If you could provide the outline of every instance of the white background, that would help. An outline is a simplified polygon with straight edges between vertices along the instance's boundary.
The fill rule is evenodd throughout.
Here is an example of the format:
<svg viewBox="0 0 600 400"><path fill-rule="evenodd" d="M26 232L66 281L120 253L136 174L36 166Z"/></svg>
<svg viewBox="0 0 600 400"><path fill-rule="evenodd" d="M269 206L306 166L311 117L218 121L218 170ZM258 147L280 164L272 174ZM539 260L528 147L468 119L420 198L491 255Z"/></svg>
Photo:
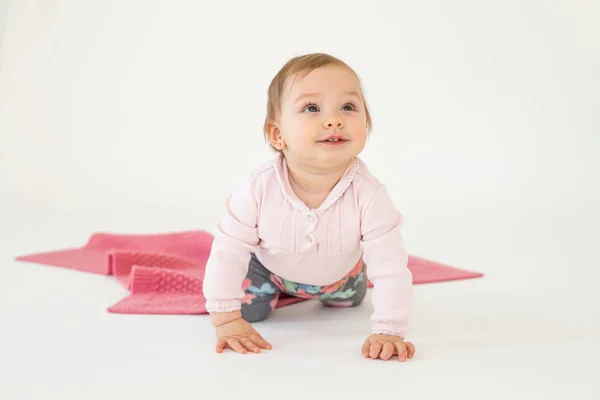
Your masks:
<svg viewBox="0 0 600 400"><path fill-rule="evenodd" d="M185 360L164 349L168 361L115 350L114 345L84 351L111 354L160 374L172 372L161 362L194 362L205 357L227 369L229 361L213 357L210 326L205 318L181 321L160 317L120 319L102 310L123 294L113 283L71 272L11 262L17 254L82 244L93 231L150 232L190 229L214 230L225 198L252 167L272 156L262 138L267 86L278 69L291 57L307 52L328 52L353 66L363 81L375 126L362 158L385 184L406 219L405 239L410 253L486 273L486 279L418 288L414 336L427 363L413 362L411 398L439 390L421 380L425 375L477 397L486 391L493 377L504 377L509 395L517 388L552 394L582 390L581 398L598 394L597 371L591 365L600 348L598 293L600 174L600 2L590 0L558 1L305 1L54 1L14 0L7 3L0 63L0 232L4 277L0 286L0 305L10 327L7 350L13 366L38 337L27 328L36 324L53 326L52 339L35 349L50 358L74 359L69 367L33 369L28 361L13 371L5 398L29 398L19 385L30 374L48 385L30 391L31 396L61 392L64 398L91 398L85 387L58 384L64 371L84 373L77 365L111 366L118 358L91 361L73 349L62 324L67 320L99 338L108 327L144 332L144 323L170 332L146 339L154 346L164 346L163 340L179 340ZM301 320L285 319L286 323L315 335L308 349L289 348L276 357L278 363L314 350L334 364L339 385L357 373L396 374L382 366L360 366L361 361L338 361L315 332L322 327L303 314ZM140 386L124 379L119 387L94 379L94 394L126 397ZM197 380L190 378L180 396L202 393ZM188 342L177 337L185 324L194 324ZM157 381L150 382L144 397L161 394ZM322 390L335 390L324 374L317 374ZM451 380L448 376L456 362L464 366ZM281 341L287 332L275 322L262 329L281 329ZM461 379L480 380L470 391ZM563 369L538 369L559 362ZM263 378L249 376L247 382L258 382ZM563 365L576 368L569 376ZM197 335L207 337L200 346ZM522 369L514 366L517 355Z"/></svg>

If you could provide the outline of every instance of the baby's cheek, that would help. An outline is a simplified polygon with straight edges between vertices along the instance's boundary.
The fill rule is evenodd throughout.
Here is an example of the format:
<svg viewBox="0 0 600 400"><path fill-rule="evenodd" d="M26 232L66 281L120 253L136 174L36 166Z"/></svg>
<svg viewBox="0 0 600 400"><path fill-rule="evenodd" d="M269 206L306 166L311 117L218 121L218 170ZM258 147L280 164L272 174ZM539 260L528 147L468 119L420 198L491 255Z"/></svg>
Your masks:
<svg viewBox="0 0 600 400"><path fill-rule="evenodd" d="M299 150L306 150L304 151L310 150L316 145L316 141L315 134L311 132L309 128L302 128L293 134L291 140L295 148Z"/></svg>

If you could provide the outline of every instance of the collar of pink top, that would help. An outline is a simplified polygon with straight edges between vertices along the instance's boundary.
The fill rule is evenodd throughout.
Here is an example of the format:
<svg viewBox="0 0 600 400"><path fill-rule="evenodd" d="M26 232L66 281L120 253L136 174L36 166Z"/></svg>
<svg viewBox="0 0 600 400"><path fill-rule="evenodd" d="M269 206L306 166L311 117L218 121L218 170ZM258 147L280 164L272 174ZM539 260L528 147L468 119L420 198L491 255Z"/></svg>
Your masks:
<svg viewBox="0 0 600 400"><path fill-rule="evenodd" d="M274 160L275 172L283 194L286 200L290 202L292 206L300 210L307 211L311 210L294 194L290 184L287 164L284 155L280 153ZM322 205L314 210L319 211L326 210L340 198L352 182L360 165L358 158L354 158L338 183L334 187Z"/></svg>

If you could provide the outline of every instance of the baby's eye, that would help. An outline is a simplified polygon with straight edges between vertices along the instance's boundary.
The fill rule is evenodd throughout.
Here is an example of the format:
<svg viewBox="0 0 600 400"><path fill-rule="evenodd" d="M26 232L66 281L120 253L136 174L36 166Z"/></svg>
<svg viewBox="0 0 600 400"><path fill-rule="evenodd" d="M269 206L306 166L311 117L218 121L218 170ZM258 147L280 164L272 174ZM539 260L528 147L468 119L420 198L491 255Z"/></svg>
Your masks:
<svg viewBox="0 0 600 400"><path fill-rule="evenodd" d="M354 105L349 103L349 104L344 105L342 108L344 111L353 111L354 109Z"/></svg>
<svg viewBox="0 0 600 400"><path fill-rule="evenodd" d="M317 106L312 104L310 104L305 107L303 111L305 112L309 112L314 113L312 112L317 112L319 111Z"/></svg>

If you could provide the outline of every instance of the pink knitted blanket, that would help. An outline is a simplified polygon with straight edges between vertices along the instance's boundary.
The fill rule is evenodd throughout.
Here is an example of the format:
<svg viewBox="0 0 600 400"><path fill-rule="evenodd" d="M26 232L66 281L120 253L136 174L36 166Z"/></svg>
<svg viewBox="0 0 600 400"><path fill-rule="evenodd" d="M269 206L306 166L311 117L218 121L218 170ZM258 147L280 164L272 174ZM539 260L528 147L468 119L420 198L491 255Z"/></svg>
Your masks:
<svg viewBox="0 0 600 400"><path fill-rule="evenodd" d="M129 291L129 295L108 308L109 312L129 314L207 314L202 289L204 270L213 240L213 235L203 231L187 231L156 234L136 235L97 233L92 235L84 246L20 256L15 260L67 268L90 273L114 276ZM483 274L456 268L410 255L408 265L413 275L413 284L421 284L482 277ZM282 295L276 307L281 307L306 300Z"/></svg>

